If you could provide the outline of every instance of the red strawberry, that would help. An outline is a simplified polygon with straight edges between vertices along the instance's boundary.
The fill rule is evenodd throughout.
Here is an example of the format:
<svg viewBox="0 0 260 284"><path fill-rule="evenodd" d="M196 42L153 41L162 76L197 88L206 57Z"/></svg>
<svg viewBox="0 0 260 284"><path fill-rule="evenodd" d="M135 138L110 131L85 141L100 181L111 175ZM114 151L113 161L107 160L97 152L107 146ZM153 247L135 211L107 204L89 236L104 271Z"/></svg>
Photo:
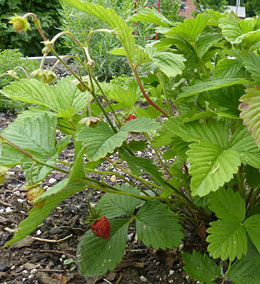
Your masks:
<svg viewBox="0 0 260 284"><path fill-rule="evenodd" d="M135 115L130 114L129 117L124 121L127 122L131 120L133 120L137 118Z"/></svg>
<svg viewBox="0 0 260 284"><path fill-rule="evenodd" d="M96 221L91 225L91 229L94 234L95 235L104 239L108 239L110 235L111 228L110 224L108 220L105 216L102 216L101 218Z"/></svg>

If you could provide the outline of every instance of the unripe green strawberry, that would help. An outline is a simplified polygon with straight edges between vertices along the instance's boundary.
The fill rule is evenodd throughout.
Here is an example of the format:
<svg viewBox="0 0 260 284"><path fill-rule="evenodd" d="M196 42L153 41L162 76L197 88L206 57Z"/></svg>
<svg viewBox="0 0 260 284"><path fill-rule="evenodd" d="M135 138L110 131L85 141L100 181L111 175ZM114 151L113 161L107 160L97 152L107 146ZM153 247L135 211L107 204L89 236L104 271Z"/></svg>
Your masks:
<svg viewBox="0 0 260 284"><path fill-rule="evenodd" d="M91 229L94 234L95 235L99 237L104 239L108 239L110 235L111 228L110 224L108 220L105 216L102 216L101 218L96 221L91 225Z"/></svg>
<svg viewBox="0 0 260 284"><path fill-rule="evenodd" d="M33 200L39 196L43 193L45 192L43 188L41 187L36 187L29 189L29 191L27 193L27 200L31 203L33 203ZM44 201L40 201L42 202L37 202L33 204L38 208L42 208L44 204Z"/></svg>

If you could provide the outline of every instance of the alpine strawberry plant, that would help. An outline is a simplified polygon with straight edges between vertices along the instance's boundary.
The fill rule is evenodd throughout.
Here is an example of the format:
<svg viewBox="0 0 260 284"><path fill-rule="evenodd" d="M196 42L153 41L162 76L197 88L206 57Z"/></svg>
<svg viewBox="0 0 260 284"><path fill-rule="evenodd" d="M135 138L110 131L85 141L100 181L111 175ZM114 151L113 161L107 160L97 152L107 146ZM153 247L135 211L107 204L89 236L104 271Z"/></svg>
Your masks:
<svg viewBox="0 0 260 284"><path fill-rule="evenodd" d="M78 252L80 271L85 277L102 274L114 269L123 257L130 223L135 226L137 239L145 245L160 249L179 247L184 239L183 224L197 231L204 227L207 251L183 252L184 269L195 280L205 283L213 283L222 279L222 283L229 280L236 284L247 283L259 283L260 240L260 151L259 147L260 65L260 23L258 18L240 20L235 14L223 14L209 10L193 19L186 19L181 23L175 23L153 10L147 9L131 17L130 21L146 21L161 26L156 30L161 33L161 39L146 47L137 46L128 24L112 10L81 0L63 0L70 6L96 17L106 25L106 29L91 31L84 47L70 32L62 32L50 40L46 40L43 31L39 28L45 42L44 54L53 53L66 65L53 48L58 37L68 35L81 48L85 59L81 64L88 74L88 78L72 72L73 77L67 77L51 85L45 80L23 79L3 88L0 93L11 99L31 103L32 107L24 112L1 133L0 165L6 167L22 164L27 183L38 186L54 170L62 172L68 176L49 190L35 196L33 191L28 193L34 205L41 201L44 206L34 208L6 246L13 244L35 230L38 226L60 202L74 194L85 189L105 192L97 204L98 214L91 214L90 228L79 243ZM109 52L115 55L125 56L133 73L134 79L125 87L112 83L99 82L95 76L95 67L88 44L92 37L98 32L104 32L116 37L123 46ZM64 170L59 159L60 154L72 140L74 141L75 151L74 163L67 164L70 170ZM153 159L139 157L137 153L148 148L155 150ZM131 141L129 133L143 133L144 141ZM116 185L105 178L108 174L121 181L121 186ZM140 107L139 96L148 103L145 107ZM63 136L58 142L55 130L60 130ZM98 166L105 161L106 170L100 171ZM100 176L99 180L91 178L92 172ZM111 171L111 165L120 171Z"/></svg>

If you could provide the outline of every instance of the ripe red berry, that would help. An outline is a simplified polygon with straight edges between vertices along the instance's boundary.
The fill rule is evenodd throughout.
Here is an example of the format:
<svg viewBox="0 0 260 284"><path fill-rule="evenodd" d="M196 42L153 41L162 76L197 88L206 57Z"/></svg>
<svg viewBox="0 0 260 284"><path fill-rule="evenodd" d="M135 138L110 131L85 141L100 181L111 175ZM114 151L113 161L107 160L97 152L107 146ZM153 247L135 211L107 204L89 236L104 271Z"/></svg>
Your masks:
<svg viewBox="0 0 260 284"><path fill-rule="evenodd" d="M110 224L108 220L105 216L102 216L99 220L95 221L91 226L91 229L92 231L95 235L104 239L108 239L110 235L111 228Z"/></svg>
<svg viewBox="0 0 260 284"><path fill-rule="evenodd" d="M136 119L136 116L131 114L129 116L125 121L125 122L129 122L128 121Z"/></svg>

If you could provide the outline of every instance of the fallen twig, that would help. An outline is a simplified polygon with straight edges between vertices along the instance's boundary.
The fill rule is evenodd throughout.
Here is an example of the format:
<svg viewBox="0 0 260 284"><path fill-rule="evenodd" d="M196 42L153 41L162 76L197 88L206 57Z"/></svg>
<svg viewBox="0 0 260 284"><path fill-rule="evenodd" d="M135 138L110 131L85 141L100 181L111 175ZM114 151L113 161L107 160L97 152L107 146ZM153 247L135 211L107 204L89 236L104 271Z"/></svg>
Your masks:
<svg viewBox="0 0 260 284"><path fill-rule="evenodd" d="M42 250L27 248L28 249L31 251L36 251L40 253L49 253L58 254L62 254L67 255L67 256L72 258L75 259L76 257L76 256L66 252L55 250L44 250L44 249Z"/></svg>
<svg viewBox="0 0 260 284"><path fill-rule="evenodd" d="M14 207L14 206L10 204L0 200L0 204L1 204L7 207Z"/></svg>
<svg viewBox="0 0 260 284"><path fill-rule="evenodd" d="M68 239L72 237L74 235L72 234L69 235L61 239L55 240L45 239L37 237L32 237L33 239L44 242L54 243L58 243Z"/></svg>

